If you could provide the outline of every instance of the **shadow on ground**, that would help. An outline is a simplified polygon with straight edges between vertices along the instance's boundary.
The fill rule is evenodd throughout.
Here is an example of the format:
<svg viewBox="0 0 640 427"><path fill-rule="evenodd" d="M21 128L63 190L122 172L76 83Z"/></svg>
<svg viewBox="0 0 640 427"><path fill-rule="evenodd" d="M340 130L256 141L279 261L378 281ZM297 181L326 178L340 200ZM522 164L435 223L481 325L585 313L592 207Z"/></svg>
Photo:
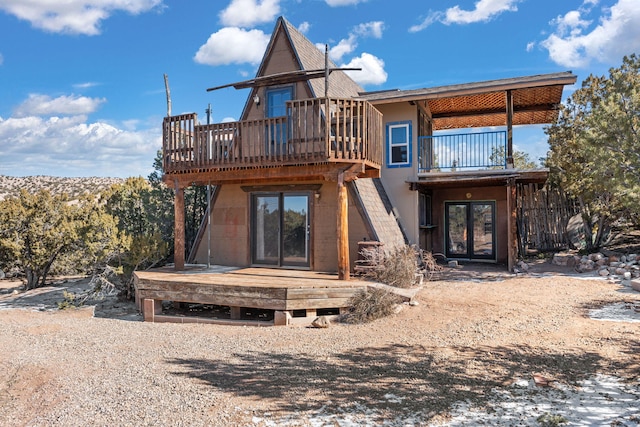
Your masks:
<svg viewBox="0 0 640 427"><path fill-rule="evenodd" d="M269 352L249 354L233 354L224 360L216 360L181 358L167 361L175 367L173 374L202 381L224 393L270 402L270 410L287 412L304 411L340 411L355 404L386 411L388 417L417 416L424 422L448 412L456 402L469 400L481 406L487 402L493 388L506 386L521 378L530 379L533 373L541 372L557 380L574 383L593 374L604 361L600 355L592 353L554 353L525 346L489 348L453 348L445 357L435 349L429 349L419 345L392 345L379 348L364 348L320 358L303 354L280 354Z"/></svg>

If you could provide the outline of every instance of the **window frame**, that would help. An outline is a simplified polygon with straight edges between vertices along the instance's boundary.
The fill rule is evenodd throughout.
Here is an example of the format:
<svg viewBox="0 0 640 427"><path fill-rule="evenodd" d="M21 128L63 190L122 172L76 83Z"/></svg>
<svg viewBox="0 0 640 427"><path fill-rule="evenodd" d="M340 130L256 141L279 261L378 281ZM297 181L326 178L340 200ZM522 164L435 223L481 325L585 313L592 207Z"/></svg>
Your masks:
<svg viewBox="0 0 640 427"><path fill-rule="evenodd" d="M398 121L396 122L390 122L386 124L386 166L389 168L395 168L412 167L412 121ZM403 162L393 162L393 149L398 147L406 147L407 153L407 159ZM399 128L405 128L406 141L399 142L395 142L392 140L393 130L398 129Z"/></svg>

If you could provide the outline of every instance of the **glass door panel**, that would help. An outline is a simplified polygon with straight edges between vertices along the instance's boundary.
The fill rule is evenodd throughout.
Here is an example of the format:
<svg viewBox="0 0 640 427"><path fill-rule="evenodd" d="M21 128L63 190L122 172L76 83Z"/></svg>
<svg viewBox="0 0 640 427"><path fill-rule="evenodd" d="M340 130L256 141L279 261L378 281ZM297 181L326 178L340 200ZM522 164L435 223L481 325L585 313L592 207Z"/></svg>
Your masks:
<svg viewBox="0 0 640 427"><path fill-rule="evenodd" d="M309 258L308 237L309 224L308 207L308 196L304 195L288 196L284 195L283 222L283 234L282 238L283 242L283 265L308 265Z"/></svg>
<svg viewBox="0 0 640 427"><path fill-rule="evenodd" d="M456 204L452 203L447 205L447 256L467 257L468 253L467 248L468 238L468 225L468 204L466 203Z"/></svg>
<svg viewBox="0 0 640 427"><path fill-rule="evenodd" d="M476 256L493 256L494 250L494 229L493 204L483 203L473 203L473 254Z"/></svg>
<svg viewBox="0 0 640 427"><path fill-rule="evenodd" d="M254 196L254 248L253 259L255 263L278 265L280 256L279 244L280 226L279 196Z"/></svg>

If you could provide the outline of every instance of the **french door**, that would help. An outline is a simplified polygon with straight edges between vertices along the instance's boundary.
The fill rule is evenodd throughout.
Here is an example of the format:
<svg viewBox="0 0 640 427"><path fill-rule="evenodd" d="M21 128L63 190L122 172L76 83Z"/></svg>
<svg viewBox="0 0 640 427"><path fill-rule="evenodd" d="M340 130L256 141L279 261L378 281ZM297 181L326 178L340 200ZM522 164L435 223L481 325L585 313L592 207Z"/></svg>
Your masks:
<svg viewBox="0 0 640 427"><path fill-rule="evenodd" d="M496 255L495 210L495 201L474 201L472 202L445 202L445 224L446 246L446 256L450 258L481 259L495 259Z"/></svg>
<svg viewBox="0 0 640 427"><path fill-rule="evenodd" d="M308 267L310 258L310 244L309 194L282 193L252 194L252 263L257 264L263 264L271 266L291 266Z"/></svg>

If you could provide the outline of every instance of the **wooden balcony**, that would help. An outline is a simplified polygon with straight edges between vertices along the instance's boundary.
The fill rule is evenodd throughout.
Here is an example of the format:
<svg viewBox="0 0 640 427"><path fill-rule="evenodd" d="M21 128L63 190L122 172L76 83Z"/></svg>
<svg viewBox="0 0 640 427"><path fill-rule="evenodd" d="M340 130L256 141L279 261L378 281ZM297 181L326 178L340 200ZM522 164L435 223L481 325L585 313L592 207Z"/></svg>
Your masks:
<svg viewBox="0 0 640 427"><path fill-rule="evenodd" d="M382 114L366 101L329 98L287 101L287 116L204 125L199 124L196 113L167 117L163 121L163 164L165 175L216 173L218 177L231 173L236 174L244 169L250 170L288 166L325 165L342 165L355 164L362 166L362 170L371 169L379 171L383 156L383 127Z"/></svg>

